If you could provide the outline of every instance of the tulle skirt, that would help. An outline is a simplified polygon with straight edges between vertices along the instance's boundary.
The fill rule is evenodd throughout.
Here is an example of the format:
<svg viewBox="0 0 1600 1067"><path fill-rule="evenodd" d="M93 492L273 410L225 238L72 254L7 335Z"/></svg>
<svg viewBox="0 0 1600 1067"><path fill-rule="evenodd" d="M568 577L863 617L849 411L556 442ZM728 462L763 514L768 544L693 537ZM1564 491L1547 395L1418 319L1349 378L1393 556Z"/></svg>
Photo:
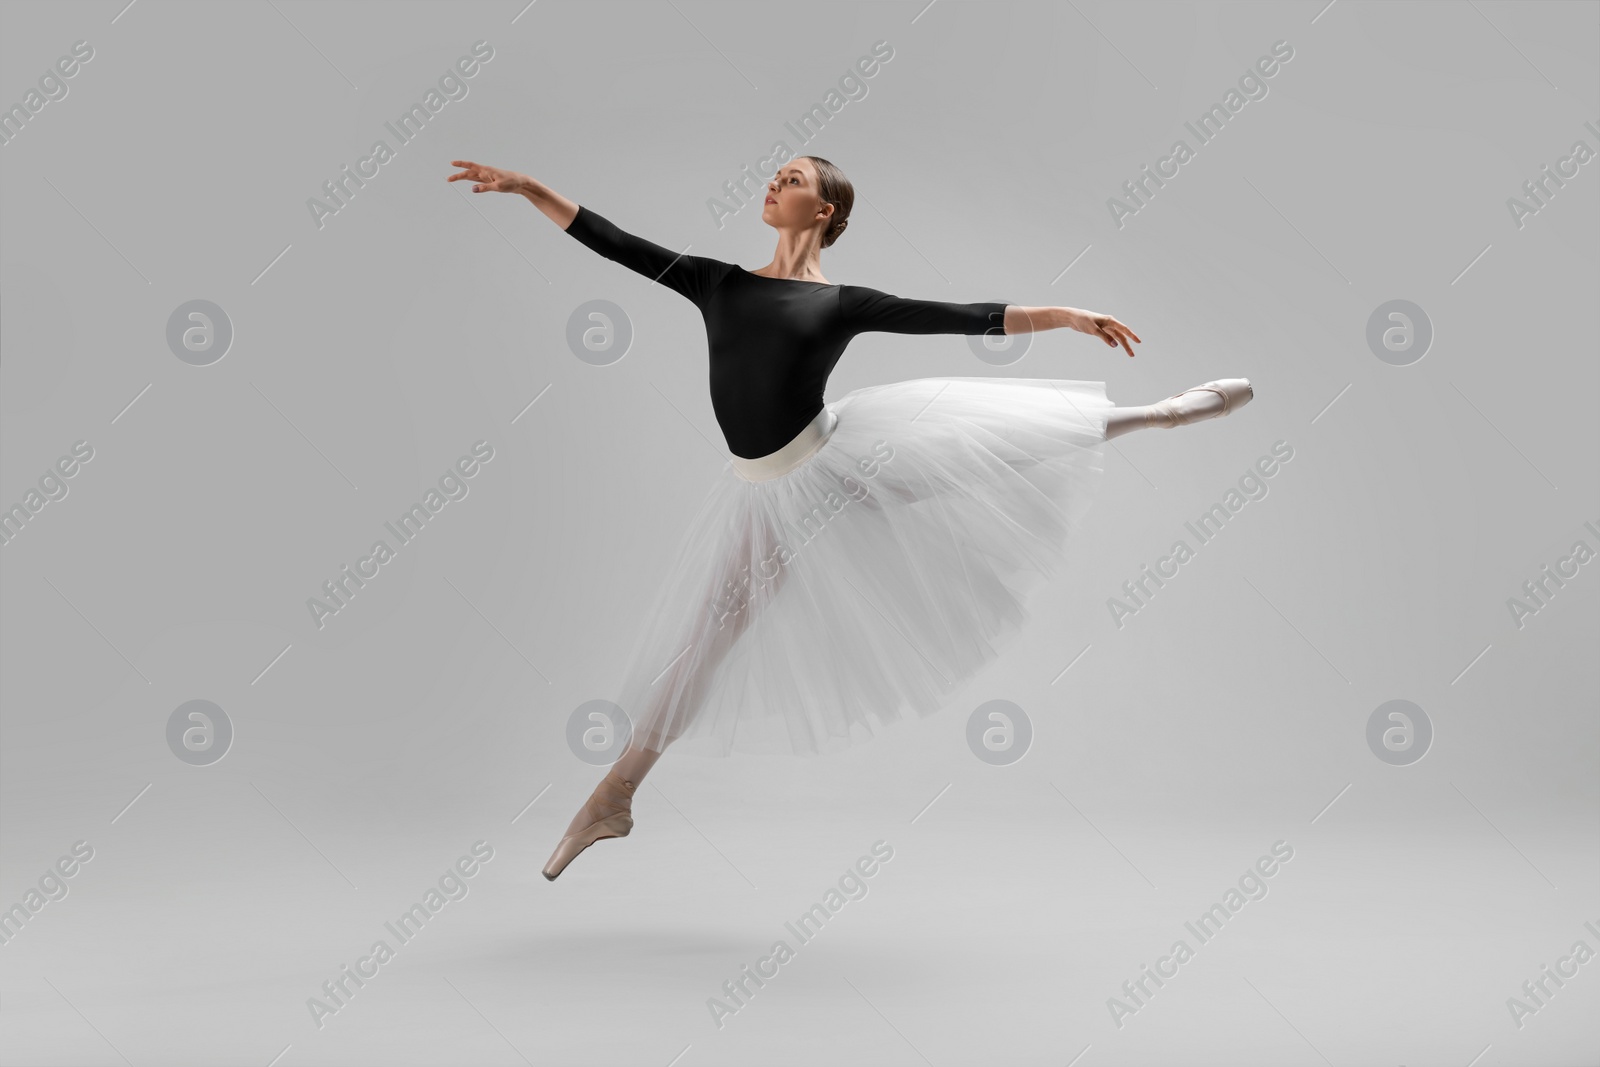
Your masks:
<svg viewBox="0 0 1600 1067"><path fill-rule="evenodd" d="M900 720L933 714L1023 626L1028 596L1066 562L1068 536L1085 514L1102 476L1108 401L1103 382L991 378L930 378L857 389L828 406L808 441L798 438L785 450L800 457L782 463L735 460L714 483L684 536L652 608L643 621L616 701L629 717L635 746L695 754L831 752L870 738Z"/></svg>

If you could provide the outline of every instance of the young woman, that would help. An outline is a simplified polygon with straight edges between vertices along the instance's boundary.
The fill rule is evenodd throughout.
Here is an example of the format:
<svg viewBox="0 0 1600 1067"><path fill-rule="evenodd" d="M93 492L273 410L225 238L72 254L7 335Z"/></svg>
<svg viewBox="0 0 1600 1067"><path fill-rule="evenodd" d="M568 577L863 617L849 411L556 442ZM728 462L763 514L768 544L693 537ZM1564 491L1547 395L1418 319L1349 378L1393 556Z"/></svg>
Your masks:
<svg viewBox="0 0 1600 1067"><path fill-rule="evenodd" d="M852 336L873 330L910 334L1016 334L1067 326L1134 354L1135 333L1112 316L1069 308L907 299L823 278L819 254L845 232L854 190L837 166L807 155L783 166L769 183L761 217L779 236L772 262L755 271L708 257L679 254L633 235L525 175L461 160L449 181L470 180L473 191L519 193L590 249L688 298L700 309L708 332L711 400L732 458L693 520L630 659L618 701L633 723L628 746L578 813L542 873L552 881L590 843L630 834L633 792L669 744L720 755L736 750L812 753L844 747L903 717L904 707L926 716L993 656L1025 618L1024 601L1065 560L1067 536L1085 512L1103 470L1103 442L1138 428L1179 426L1231 413L1254 396L1246 378L1214 380L1147 407L1113 406L1102 382L974 377L920 379L859 389L825 405L826 381Z"/></svg>

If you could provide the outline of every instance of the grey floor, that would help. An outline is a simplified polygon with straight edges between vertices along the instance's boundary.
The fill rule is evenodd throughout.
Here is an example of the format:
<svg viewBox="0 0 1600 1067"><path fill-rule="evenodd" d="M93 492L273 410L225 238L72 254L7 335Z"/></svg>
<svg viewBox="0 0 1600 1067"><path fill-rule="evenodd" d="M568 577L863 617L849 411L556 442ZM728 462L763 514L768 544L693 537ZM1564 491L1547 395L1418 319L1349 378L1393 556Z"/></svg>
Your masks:
<svg viewBox="0 0 1600 1067"><path fill-rule="evenodd" d="M17 1064L535 1064L967 1064L1573 1064L1591 1061L1598 994L1582 972L1517 1030L1504 1005L1523 980L1588 933L1594 862L1559 833L1519 824L1514 847L1442 780L1426 798L1400 791L1386 773L1353 766L1350 788L1319 780L1262 788L1217 781L1238 808L1206 820L1204 799L1145 812L1135 782L1103 788L1076 781L1071 764L959 769L940 781L934 729L914 744L883 744L870 758L661 768L659 790L646 787L633 836L597 845L554 884L538 872L574 790L557 786L513 823L521 797L493 790L451 818L405 818L406 832L366 833L292 795L276 798L309 841L237 778L201 813L192 784L153 789L113 825L82 815L97 851L58 900L7 946L5 1062ZM476 839L495 853L409 945L384 930ZM305 1001L381 937L397 947L393 958L318 1028ZM1208 942L1188 930L1277 841L1294 852ZM788 929L880 840L894 851L809 941ZM1106 1003L1181 938L1194 954L1119 1027ZM718 1027L710 1004L782 939L794 954ZM1178 748L1202 738L1192 722L1172 730Z"/></svg>

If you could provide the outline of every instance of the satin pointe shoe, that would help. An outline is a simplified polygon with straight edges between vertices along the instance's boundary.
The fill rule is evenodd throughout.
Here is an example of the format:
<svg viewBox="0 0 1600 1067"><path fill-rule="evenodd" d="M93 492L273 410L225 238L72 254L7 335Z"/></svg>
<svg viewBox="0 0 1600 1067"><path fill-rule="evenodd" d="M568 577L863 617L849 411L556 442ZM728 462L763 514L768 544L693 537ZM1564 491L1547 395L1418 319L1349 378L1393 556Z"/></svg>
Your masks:
<svg viewBox="0 0 1600 1067"><path fill-rule="evenodd" d="M570 863L589 846L600 840L628 836L633 826L631 811L625 808L595 821L582 829L563 838L549 859L542 872L547 880L555 880ZM595 791L595 796L620 798L631 807L631 800L637 784L608 774Z"/></svg>
<svg viewBox="0 0 1600 1067"><path fill-rule="evenodd" d="M1227 415L1248 403L1253 397L1253 388L1247 378L1231 378L1211 381L1186 390L1151 406L1147 418L1147 424L1152 427L1171 428ZM1185 410L1172 402L1185 394L1206 390L1216 394L1222 398L1222 410L1213 412Z"/></svg>

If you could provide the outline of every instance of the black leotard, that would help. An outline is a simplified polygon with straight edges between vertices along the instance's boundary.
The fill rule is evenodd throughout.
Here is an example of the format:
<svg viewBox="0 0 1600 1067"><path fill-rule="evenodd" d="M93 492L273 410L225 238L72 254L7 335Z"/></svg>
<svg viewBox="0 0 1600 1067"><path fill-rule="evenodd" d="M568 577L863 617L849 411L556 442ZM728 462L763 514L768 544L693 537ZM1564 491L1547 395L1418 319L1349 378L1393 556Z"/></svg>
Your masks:
<svg viewBox="0 0 1600 1067"><path fill-rule="evenodd" d="M964 304L901 298L866 287L767 277L713 258L680 254L624 231L600 215L582 206L566 231L594 251L677 291L701 309L709 346L710 393L714 411L731 453L744 459L770 455L792 440L822 409L826 381L851 338L858 333L876 331L909 334L979 334L1003 329L1005 302L985 302Z"/></svg>

